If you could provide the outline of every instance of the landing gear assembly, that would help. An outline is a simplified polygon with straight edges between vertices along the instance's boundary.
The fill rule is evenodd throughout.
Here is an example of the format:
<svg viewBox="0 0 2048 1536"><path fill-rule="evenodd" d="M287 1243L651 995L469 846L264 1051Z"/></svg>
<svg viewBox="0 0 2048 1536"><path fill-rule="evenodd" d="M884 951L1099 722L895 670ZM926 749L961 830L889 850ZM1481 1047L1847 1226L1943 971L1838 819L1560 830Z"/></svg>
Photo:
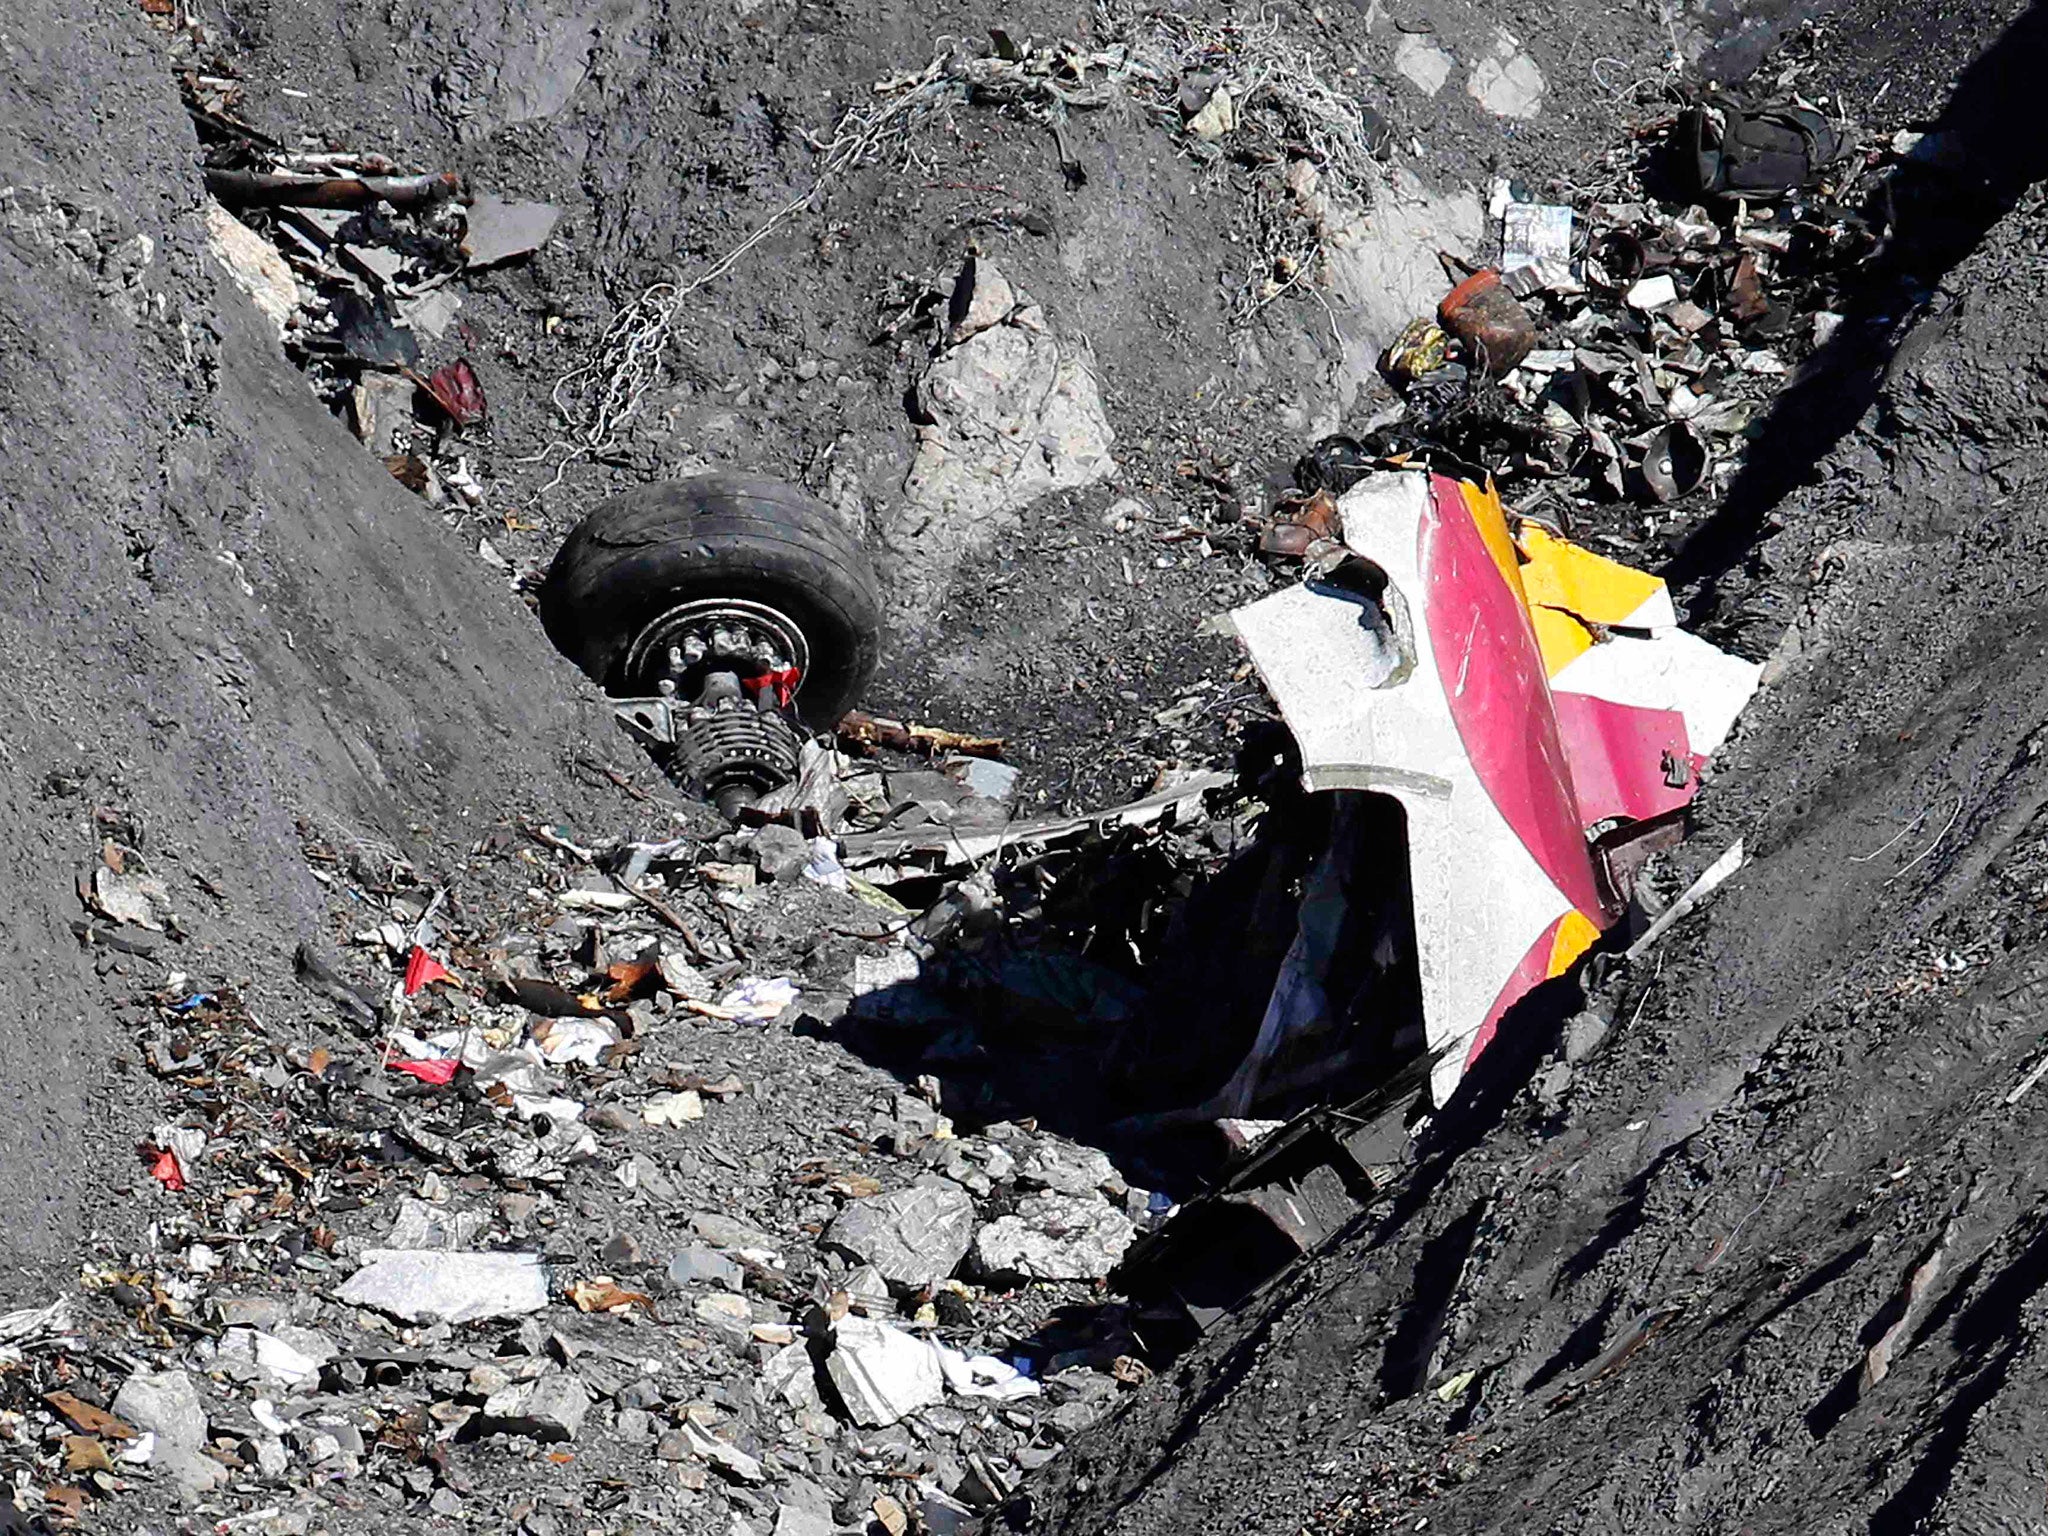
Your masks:
<svg viewBox="0 0 2048 1536"><path fill-rule="evenodd" d="M872 678L879 649L879 594L874 571L852 533L832 511L793 486L763 477L722 472L643 487L599 506L565 540L540 591L540 615L552 642L610 694L620 721L679 787L733 817L797 775L802 726L830 728Z"/></svg>

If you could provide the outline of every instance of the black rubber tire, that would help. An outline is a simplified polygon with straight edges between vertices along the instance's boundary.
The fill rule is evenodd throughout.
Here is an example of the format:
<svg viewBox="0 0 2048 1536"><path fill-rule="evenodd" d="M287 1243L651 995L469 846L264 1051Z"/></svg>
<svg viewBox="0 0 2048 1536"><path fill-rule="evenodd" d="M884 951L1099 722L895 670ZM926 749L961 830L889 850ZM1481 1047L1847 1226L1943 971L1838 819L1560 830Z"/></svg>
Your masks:
<svg viewBox="0 0 2048 1536"><path fill-rule="evenodd" d="M556 648L615 697L629 694L633 681L621 673L629 647L644 625L680 602L717 597L747 598L779 609L800 627L812 654L795 702L802 717L820 728L829 728L856 702L871 679L880 649L880 587L864 551L831 511L794 486L767 477L721 471L642 487L603 503L576 526L556 554L539 594L539 615Z"/></svg>

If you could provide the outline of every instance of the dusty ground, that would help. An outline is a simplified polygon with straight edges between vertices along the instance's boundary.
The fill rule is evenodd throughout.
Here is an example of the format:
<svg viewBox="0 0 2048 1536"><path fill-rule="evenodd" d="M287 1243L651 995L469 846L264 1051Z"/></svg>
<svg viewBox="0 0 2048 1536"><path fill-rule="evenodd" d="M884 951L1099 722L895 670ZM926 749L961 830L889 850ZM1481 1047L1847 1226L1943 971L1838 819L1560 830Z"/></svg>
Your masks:
<svg viewBox="0 0 2048 1536"><path fill-rule="evenodd" d="M93 975L96 957L73 937L75 862L121 825L164 880L189 938L180 962L230 971L279 1008L296 1005L288 957L324 909L297 849L301 827L376 858L398 852L444 858L501 815L596 793L568 768L592 724L573 687L531 685L556 672L547 646L514 600L478 580L465 544L427 519L307 393L260 318L206 256L190 177L191 130L158 65L157 39L127 12L31 7L8 18L0 247L7 294L0 358L7 401L4 535L15 594L5 608L7 860L16 897L3 941L24 1001L5 1061L4 1163L12 1173L4 1258L32 1268L58 1260L105 1207L104 1179L127 1161L87 1150L120 1145L131 1106L104 1066L114 1039Z"/></svg>
<svg viewBox="0 0 2048 1536"><path fill-rule="evenodd" d="M168 962L291 1024L320 1006L291 980L294 947L351 926L301 850L337 848L358 873L400 856L439 879L492 827L531 816L589 837L655 833L667 819L576 764L628 756L475 541L532 564L608 490L711 460L800 478L865 526L897 593L893 647L874 705L1012 735L1048 803L1095 802L1147 786L1163 764L1215 756L1259 702L1227 683L1237 659L1200 621L1272 583L1240 527L1309 438L1372 407L1356 364L1379 344L1370 316L1291 296L1232 334L1243 168L1197 169L1151 124L1110 108L1066 130L1087 182L1072 186L1043 127L966 107L917 156L858 169L698 297L674 369L615 452L552 479L550 389L645 281L717 260L814 174L806 142L878 79L925 64L941 35L1090 39L1105 16L1059 5L926 16L883 4L696 6L644 0L338 8L263 2L200 8L254 123L281 140L374 150L566 211L535 261L477 280L446 350L477 361L493 423L466 446L488 492L484 517L445 521L396 486L315 400L203 249L193 142L154 31L139 15L41 2L8 17L0 131L6 546L23 592L7 607L6 858L19 898L4 943L24 1009L4 1057L7 1303L28 1305L75 1278L89 1229L107 1250L141 1246L134 1143L155 1117L157 1087L107 1069L166 961L79 949L73 877L111 834L166 876L185 937ZM1615 1027L1552 1113L1521 1089L1547 1044L1507 1057L1418 1144L1413 1168L1364 1228L1155 1382L1032 1484L1027 1518L1045 1530L1176 1530L1188 1509L1247 1528L1979 1529L2039 1522L2043 1471L2031 1456L2041 1196L2028 1143L2039 1096L2005 1102L2040 1050L2028 953L2041 934L2037 488L2043 474L2037 140L2020 131L2039 20L1990 4L1907 28L1852 4L1803 83L1890 125L1954 131L1971 169L1918 192L1823 372L1785 398L1755 469L1717 517L1664 529L1698 620L1735 645L1785 658L1704 798L1695 866L1741 835L1755 862L1710 914L1595 993ZM1390 164L1444 194L1496 174L1573 181L1624 129L1627 91L1678 51L1701 71L1746 68L1788 16L1417 4L1272 12L1390 119ZM901 520L917 350L874 340L908 293L956 268L973 238L1093 361L1117 443L1110 477L968 530ZM713 1181L733 1198L799 1156L804 1121L875 1113L888 1079L814 1041L692 1063L819 1078ZM1552 83L1535 120L1489 118L1456 84L1425 99L1390 64L1397 41L1422 29L1469 62L1509 28ZM1923 1278L1882 1383L1855 1385L1913 1273ZM476 869L475 908L516 902L519 878ZM579 1257L614 1234L604 1209L558 1239ZM1202 683L1207 701L1180 726L1153 720Z"/></svg>

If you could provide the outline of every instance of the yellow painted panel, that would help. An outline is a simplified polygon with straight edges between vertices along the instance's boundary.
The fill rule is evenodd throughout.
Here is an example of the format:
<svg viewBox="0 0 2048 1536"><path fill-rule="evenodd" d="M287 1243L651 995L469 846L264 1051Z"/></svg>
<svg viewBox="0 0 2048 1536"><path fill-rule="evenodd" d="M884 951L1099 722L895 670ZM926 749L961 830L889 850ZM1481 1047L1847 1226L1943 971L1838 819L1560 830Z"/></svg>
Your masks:
<svg viewBox="0 0 2048 1536"><path fill-rule="evenodd" d="M1468 481L1458 481L1465 505L1485 545L1499 567L1506 582L1526 606L1529 600L1523 584L1520 555L1506 525L1505 513L1490 479L1484 488Z"/></svg>
<svg viewBox="0 0 2048 1536"><path fill-rule="evenodd" d="M1660 590L1664 584L1654 575L1614 562L1555 536L1539 524L1524 523L1519 531L1522 551L1528 561L1521 568L1521 581L1548 674L1554 678L1562 668L1592 647L1592 636L1573 614L1604 624L1622 624Z"/></svg>
<svg viewBox="0 0 2048 1536"><path fill-rule="evenodd" d="M1561 976L1589 948L1598 936L1599 931L1588 917L1574 910L1567 913L1559 922L1553 942L1547 973L1551 977Z"/></svg>

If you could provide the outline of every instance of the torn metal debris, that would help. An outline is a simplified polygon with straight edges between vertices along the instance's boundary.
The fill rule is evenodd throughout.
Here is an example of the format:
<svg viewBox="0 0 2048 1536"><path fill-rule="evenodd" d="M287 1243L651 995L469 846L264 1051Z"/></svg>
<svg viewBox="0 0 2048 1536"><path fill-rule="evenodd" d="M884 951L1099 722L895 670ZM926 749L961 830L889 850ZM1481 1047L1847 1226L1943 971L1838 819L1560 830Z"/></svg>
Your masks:
<svg viewBox="0 0 2048 1536"><path fill-rule="evenodd" d="M1472 262L1441 252L1455 283L1432 320L1417 318L1381 355L1380 370L1403 402L1362 434L1376 453L1452 454L1569 522L1580 504L1625 499L1656 508L1727 487L1741 468L1756 421L1771 392L1834 334L1836 302L1854 269L1881 247L1889 214L1881 197L1862 209L1851 202L1860 177L1888 151L1850 154L1851 132L1799 101L1743 104L1725 92L1698 98L1654 127L1673 176L1627 167L1592 193L1549 203L1502 179L1488 204L1497 237L1466 253Z"/></svg>
<svg viewBox="0 0 2048 1536"><path fill-rule="evenodd" d="M524 257L550 239L560 212L549 205L474 194L461 176L451 172L409 173L381 154L288 153L232 117L228 99L206 100L188 77L188 103L203 139L209 245L229 274L274 325L286 354L306 372L315 390L401 483L433 504L476 511L485 498L464 457L448 451L453 435L485 422L486 396L468 357L425 363L422 356L446 338L464 298L449 286L471 271ZM510 575L519 575L483 541L478 554Z"/></svg>
<svg viewBox="0 0 2048 1536"><path fill-rule="evenodd" d="M1431 1094L1442 1104L1521 996L1569 968L1620 915L1628 894L1629 828L1658 830L1693 798L1701 771L1757 685L1761 669L1683 631L1661 580L1590 553L1530 519L1511 527L1492 488L1421 470L1390 470L1364 477L1338 500L1343 544L1302 583L1230 616L1300 748L1302 781L1310 791L1386 797L1401 807ZM1282 1040L1349 1001L1323 991L1345 902L1342 867L1332 863L1311 880L1300 928L1253 1051L1225 1097L1229 1113L1244 1113Z"/></svg>

